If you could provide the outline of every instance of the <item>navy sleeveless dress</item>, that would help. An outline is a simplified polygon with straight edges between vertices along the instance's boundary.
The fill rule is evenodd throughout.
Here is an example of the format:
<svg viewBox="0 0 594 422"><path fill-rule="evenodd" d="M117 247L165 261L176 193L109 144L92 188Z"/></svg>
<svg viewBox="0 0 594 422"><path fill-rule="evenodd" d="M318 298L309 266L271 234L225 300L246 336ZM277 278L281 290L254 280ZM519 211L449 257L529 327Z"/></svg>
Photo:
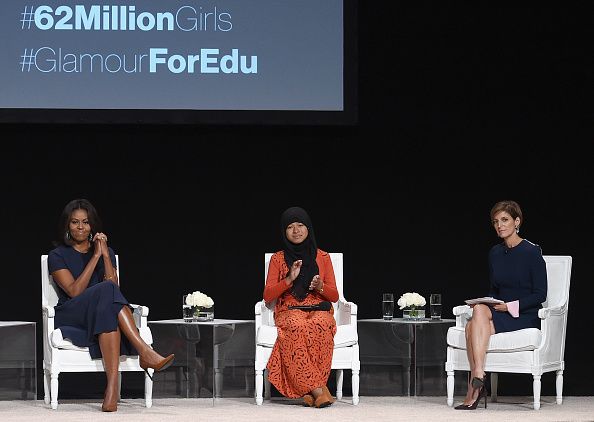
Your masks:
<svg viewBox="0 0 594 422"><path fill-rule="evenodd" d="M118 314L124 306L130 305L120 291L119 287L109 281L104 281L104 266L102 257L98 262L92 275L86 290L72 299L58 286L59 301L55 309L55 327L61 329L63 337L69 339L74 345L89 348L90 354L93 359L101 358L102 356L97 336L102 333L115 331L118 326ZM75 279L82 273L92 256L92 251L85 253L81 253L69 246L59 246L48 253L48 267L50 273L62 269L68 269ZM120 355L137 355L137 352L124 335L121 337ZM115 252L109 247L109 254L114 268L116 267Z"/></svg>
<svg viewBox="0 0 594 422"><path fill-rule="evenodd" d="M546 265L539 246L524 239L516 247L509 248L503 243L494 246L489 252L489 267L491 287L489 295L495 298L508 302L519 300L519 318L514 318L507 312L499 312L492 309L493 322L496 333L513 331L526 328L541 328L540 320L537 314L547 296L547 280Z"/></svg>

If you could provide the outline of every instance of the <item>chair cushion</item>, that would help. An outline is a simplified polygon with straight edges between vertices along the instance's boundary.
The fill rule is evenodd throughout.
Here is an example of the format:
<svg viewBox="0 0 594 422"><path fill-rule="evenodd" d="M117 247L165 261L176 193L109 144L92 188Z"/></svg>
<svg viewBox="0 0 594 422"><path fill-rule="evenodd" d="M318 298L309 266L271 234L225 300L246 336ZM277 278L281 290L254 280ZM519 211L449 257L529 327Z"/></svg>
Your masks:
<svg viewBox="0 0 594 422"><path fill-rule="evenodd" d="M80 347L75 345L68 339L64 339L62 333L60 329L55 329L50 336L51 343L53 347L64 350L72 350L84 352L88 352L88 347Z"/></svg>
<svg viewBox="0 0 594 422"><path fill-rule="evenodd" d="M80 347L73 344L68 338L64 339L60 329L55 329L50 336L51 345L56 348L64 350L71 350L84 352L88 352L88 347ZM144 327L139 330L142 339L149 345L153 343L152 335L150 330L148 327Z"/></svg>
<svg viewBox="0 0 594 422"><path fill-rule="evenodd" d="M275 326L265 325L261 325L258 329L256 340L258 346L273 347L275 343L277 336L277 329Z"/></svg>
<svg viewBox="0 0 594 422"><path fill-rule="evenodd" d="M494 334L490 338L487 352L508 352L527 351L536 349L541 344L542 334L540 330L535 328L528 328L515 331ZM461 327L449 327L447 334L447 345L459 349L466 349L465 330Z"/></svg>
<svg viewBox="0 0 594 422"><path fill-rule="evenodd" d="M357 332L355 327L351 325L337 325L337 331L334 338L334 348L341 348L350 346L356 344L358 340ZM258 330L257 337L257 346L273 347L277 337L277 326L262 325Z"/></svg>
<svg viewBox="0 0 594 422"><path fill-rule="evenodd" d="M340 348L352 346L358 342L358 336L357 331L355 326L349 324L349 325L337 325L337 331L334 337L334 348Z"/></svg>

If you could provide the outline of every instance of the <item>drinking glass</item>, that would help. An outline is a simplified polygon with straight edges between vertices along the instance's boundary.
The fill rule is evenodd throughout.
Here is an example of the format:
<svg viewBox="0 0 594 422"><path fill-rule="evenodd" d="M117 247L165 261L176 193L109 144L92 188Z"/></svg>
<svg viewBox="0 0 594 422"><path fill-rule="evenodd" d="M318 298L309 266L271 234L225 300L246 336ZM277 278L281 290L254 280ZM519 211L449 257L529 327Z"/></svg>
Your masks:
<svg viewBox="0 0 594 422"><path fill-rule="evenodd" d="M184 294L182 298L182 314L184 322L192 322L193 320L193 310L191 306L187 304L186 303L187 294Z"/></svg>
<svg viewBox="0 0 594 422"><path fill-rule="evenodd" d="M392 320L394 311L394 298L392 293L385 293L384 292L382 301L383 317L384 320Z"/></svg>
<svg viewBox="0 0 594 422"><path fill-rule="evenodd" d="M441 318L441 308L442 310L441 294L437 293L432 293L430 296L430 309L431 319L438 320L442 319Z"/></svg>

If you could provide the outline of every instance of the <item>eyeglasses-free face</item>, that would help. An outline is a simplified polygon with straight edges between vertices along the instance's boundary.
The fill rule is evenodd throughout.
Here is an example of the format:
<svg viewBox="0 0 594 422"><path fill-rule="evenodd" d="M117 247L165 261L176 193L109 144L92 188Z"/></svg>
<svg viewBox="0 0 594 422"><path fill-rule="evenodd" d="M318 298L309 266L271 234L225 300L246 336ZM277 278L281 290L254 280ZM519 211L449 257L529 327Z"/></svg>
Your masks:
<svg viewBox="0 0 594 422"><path fill-rule="evenodd" d="M494 215L494 218L492 222L493 226L497 233L500 238L506 238L516 232L516 228L519 227L520 221L519 217L514 220L508 212L501 211Z"/></svg>
<svg viewBox="0 0 594 422"><path fill-rule="evenodd" d="M70 236L75 242L79 243L89 239L89 236L91 232L91 227L88 219L88 215L86 210L78 209L73 211L70 217L69 226L69 230Z"/></svg>
<svg viewBox="0 0 594 422"><path fill-rule="evenodd" d="M307 238L308 234L308 229L306 225L298 222L295 222L288 225L286 229L286 236L289 241L294 244L299 244L303 242Z"/></svg>

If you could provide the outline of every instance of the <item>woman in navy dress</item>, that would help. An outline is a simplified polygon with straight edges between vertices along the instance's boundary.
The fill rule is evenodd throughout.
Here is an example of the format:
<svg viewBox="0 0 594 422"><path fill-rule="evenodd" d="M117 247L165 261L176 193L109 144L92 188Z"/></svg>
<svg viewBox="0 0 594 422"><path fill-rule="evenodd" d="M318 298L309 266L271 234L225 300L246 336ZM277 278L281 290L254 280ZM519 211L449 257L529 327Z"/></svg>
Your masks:
<svg viewBox="0 0 594 422"><path fill-rule="evenodd" d="M108 412L117 411L119 355L139 355L140 365L143 369L163 370L172 363L174 355L163 357L153 350L140 336L127 300L120 291L116 270L115 253L107 244L108 238L102 231L100 219L93 205L86 199L77 199L68 203L62 213L59 227L60 235L57 247L50 252L48 258L49 270L58 286L59 300L55 310L55 327L61 329L64 338L68 338L75 345L88 348L92 358L103 358L107 381L102 410Z"/></svg>
<svg viewBox="0 0 594 422"><path fill-rule="evenodd" d="M486 396L484 364L490 336L496 333L513 331L528 328L541 328L538 312L547 296L547 281L546 266L539 246L519 236L519 229L523 219L520 207L515 201L501 201L494 205L490 213L491 221L495 230L503 242L492 247L489 253L490 296L505 302L493 305L478 304L473 307L473 316L466 326L466 346L471 371L467 394L463 403L455 408L461 410L474 410L481 398Z"/></svg>

